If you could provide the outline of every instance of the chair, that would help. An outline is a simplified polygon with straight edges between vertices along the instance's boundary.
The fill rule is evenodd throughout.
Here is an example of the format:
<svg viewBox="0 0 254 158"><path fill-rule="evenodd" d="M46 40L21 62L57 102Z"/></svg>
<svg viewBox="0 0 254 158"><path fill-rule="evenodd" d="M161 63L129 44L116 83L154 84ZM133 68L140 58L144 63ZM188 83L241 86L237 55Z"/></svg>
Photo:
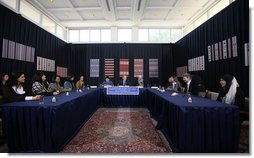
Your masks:
<svg viewBox="0 0 254 158"><path fill-rule="evenodd" d="M206 96L206 92L198 92L198 96L205 98Z"/></svg>
<svg viewBox="0 0 254 158"><path fill-rule="evenodd" d="M242 120L243 121L245 120L249 120L249 98L245 97L245 103L243 109L242 109L239 111L240 117Z"/></svg>
<svg viewBox="0 0 254 158"><path fill-rule="evenodd" d="M219 93L210 91L207 91L207 98L211 99L212 100L217 100L217 99L219 95Z"/></svg>

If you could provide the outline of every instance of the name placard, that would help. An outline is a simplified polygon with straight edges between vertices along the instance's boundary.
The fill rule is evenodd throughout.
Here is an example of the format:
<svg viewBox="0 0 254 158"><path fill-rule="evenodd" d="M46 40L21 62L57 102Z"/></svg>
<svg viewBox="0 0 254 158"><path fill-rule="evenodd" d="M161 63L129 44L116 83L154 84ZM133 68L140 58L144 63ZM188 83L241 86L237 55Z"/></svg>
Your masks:
<svg viewBox="0 0 254 158"><path fill-rule="evenodd" d="M139 88L137 87L108 87L107 90L107 95L139 95Z"/></svg>

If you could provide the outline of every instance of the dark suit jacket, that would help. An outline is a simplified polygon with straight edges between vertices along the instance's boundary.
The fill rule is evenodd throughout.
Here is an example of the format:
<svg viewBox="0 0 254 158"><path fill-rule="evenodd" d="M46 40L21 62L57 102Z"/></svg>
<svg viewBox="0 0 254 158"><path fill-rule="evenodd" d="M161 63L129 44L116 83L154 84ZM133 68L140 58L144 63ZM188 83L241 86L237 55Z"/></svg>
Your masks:
<svg viewBox="0 0 254 158"><path fill-rule="evenodd" d="M4 86L3 87L3 91L4 101L7 102L12 102L21 101L25 101L25 97L29 95L28 93L27 92L29 91L25 90L26 92L26 93L21 95L22 94L17 94L13 89L13 88L7 85L6 85ZM30 96L34 96L32 95L30 95Z"/></svg>
<svg viewBox="0 0 254 158"><path fill-rule="evenodd" d="M133 86L140 86L142 85L139 85L138 80L138 78L136 78L135 77ZM144 81L143 79L143 86L145 86Z"/></svg>
<svg viewBox="0 0 254 158"><path fill-rule="evenodd" d="M194 95L198 95L199 90L198 89L198 84L194 83L196 82L191 81L189 87L189 92ZM184 87L185 89L184 91L186 94L187 90L187 83L186 82Z"/></svg>
<svg viewBox="0 0 254 158"><path fill-rule="evenodd" d="M120 85L122 86L129 86L129 82L128 79L126 80L125 85L123 85L123 79L120 79L119 84Z"/></svg>

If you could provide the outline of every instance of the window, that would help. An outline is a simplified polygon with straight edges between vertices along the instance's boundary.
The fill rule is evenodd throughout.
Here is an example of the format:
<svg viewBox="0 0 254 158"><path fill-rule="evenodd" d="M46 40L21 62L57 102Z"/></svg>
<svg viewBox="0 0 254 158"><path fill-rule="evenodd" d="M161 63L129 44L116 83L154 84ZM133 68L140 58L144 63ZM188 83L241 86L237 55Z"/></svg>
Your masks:
<svg viewBox="0 0 254 158"><path fill-rule="evenodd" d="M46 30L54 34L55 34L55 26L56 24L51 20L47 17L45 16L43 16L42 25Z"/></svg>
<svg viewBox="0 0 254 158"><path fill-rule="evenodd" d="M72 42L78 42L79 40L79 30L70 30L69 33L69 41Z"/></svg>
<svg viewBox="0 0 254 158"><path fill-rule="evenodd" d="M16 9L16 0L0 0L2 2L14 9Z"/></svg>
<svg viewBox="0 0 254 158"><path fill-rule="evenodd" d="M101 41L106 42L112 41L111 40L111 30L107 29L103 30L101 30Z"/></svg>
<svg viewBox="0 0 254 158"><path fill-rule="evenodd" d="M154 42L170 42L170 29L149 29L149 41Z"/></svg>
<svg viewBox="0 0 254 158"><path fill-rule="evenodd" d="M100 30L90 30L90 41L95 42L100 41Z"/></svg>
<svg viewBox="0 0 254 158"><path fill-rule="evenodd" d="M57 25L57 36L61 38L64 38L64 34L65 32L63 28L61 26Z"/></svg>
<svg viewBox="0 0 254 158"><path fill-rule="evenodd" d="M36 10L34 7L27 3L22 1L20 1L20 13L26 17L34 22L37 22L35 23L40 24L40 13L37 11Z"/></svg>
<svg viewBox="0 0 254 158"><path fill-rule="evenodd" d="M194 28L194 25L192 24L190 25L186 28L184 30L184 34L186 35L191 32Z"/></svg>
<svg viewBox="0 0 254 158"><path fill-rule="evenodd" d="M80 41L83 42L88 42L90 37L89 32L89 30L80 30Z"/></svg>
<svg viewBox="0 0 254 158"><path fill-rule="evenodd" d="M182 30L180 29L171 29L171 42L174 43L178 41L182 36Z"/></svg>
<svg viewBox="0 0 254 158"><path fill-rule="evenodd" d="M139 41L148 41L148 29L139 29L138 34Z"/></svg>
<svg viewBox="0 0 254 158"><path fill-rule="evenodd" d="M229 5L229 0L222 0L219 2L209 10L209 16L211 17L218 13L219 12L227 6Z"/></svg>
<svg viewBox="0 0 254 158"><path fill-rule="evenodd" d="M197 27L204 23L206 20L207 22L207 13L205 13L205 14L198 18L195 22L195 27Z"/></svg>
<svg viewBox="0 0 254 158"><path fill-rule="evenodd" d="M131 35L132 32L131 29L118 29L118 41L123 41L121 42L127 41L125 42L130 41L131 41L132 36Z"/></svg>

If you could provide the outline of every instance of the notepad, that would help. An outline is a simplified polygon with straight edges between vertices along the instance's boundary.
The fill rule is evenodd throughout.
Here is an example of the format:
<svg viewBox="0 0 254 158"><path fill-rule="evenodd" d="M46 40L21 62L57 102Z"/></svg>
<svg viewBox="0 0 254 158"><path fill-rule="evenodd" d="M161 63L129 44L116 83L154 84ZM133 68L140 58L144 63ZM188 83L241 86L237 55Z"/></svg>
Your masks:
<svg viewBox="0 0 254 158"><path fill-rule="evenodd" d="M171 94L171 96L175 96L179 94L175 92Z"/></svg>

